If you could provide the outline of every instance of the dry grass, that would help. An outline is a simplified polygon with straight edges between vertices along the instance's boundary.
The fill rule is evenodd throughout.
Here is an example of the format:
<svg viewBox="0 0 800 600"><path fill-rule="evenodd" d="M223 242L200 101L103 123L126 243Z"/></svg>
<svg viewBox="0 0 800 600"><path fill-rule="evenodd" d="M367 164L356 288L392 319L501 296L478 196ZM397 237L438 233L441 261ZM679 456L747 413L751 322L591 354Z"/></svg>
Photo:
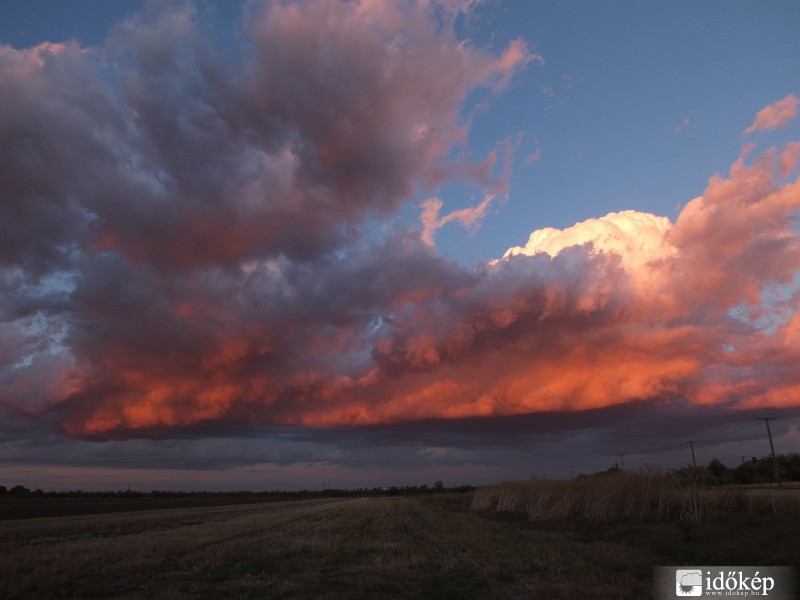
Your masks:
<svg viewBox="0 0 800 600"><path fill-rule="evenodd" d="M674 509L690 518L694 509L706 515L713 505L721 519L739 500L708 499L698 490L694 500L666 500L674 491L657 479L645 483L625 477L586 487L562 482L522 482L477 490L472 506L500 512L479 512L462 506L471 495L435 495L421 499L397 497L312 500L4 521L0 523L0 599L104 598L215 599L252 598L386 599L545 598L651 598L652 566L674 564L799 564L800 511L777 516L769 490L756 490L743 498L751 503L747 518L730 517L726 520L646 520L647 515L667 515ZM506 512L535 518L531 521L507 516Z"/></svg>
<svg viewBox="0 0 800 600"><path fill-rule="evenodd" d="M670 474L617 472L567 481L537 480L504 483L479 489L474 494L471 508L475 511L507 513L534 521L583 520L606 522L617 520L651 521L670 520L697 522L723 516L743 514L800 514L800 497L795 489L727 487L708 488L690 481L682 481Z"/></svg>
<svg viewBox="0 0 800 600"><path fill-rule="evenodd" d="M431 598L647 598L652 558L644 551L608 541L585 544L560 534L519 527L517 523L489 518L452 504L406 498L378 498L302 501L246 506L167 510L0 522L0 598L53 598ZM605 558L602 564L595 559L598 552Z"/></svg>

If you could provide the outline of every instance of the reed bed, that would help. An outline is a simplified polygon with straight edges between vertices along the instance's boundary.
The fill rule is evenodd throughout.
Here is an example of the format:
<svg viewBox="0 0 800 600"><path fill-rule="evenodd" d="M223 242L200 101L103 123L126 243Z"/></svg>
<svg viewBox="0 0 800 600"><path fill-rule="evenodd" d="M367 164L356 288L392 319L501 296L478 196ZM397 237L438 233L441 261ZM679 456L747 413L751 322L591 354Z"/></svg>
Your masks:
<svg viewBox="0 0 800 600"><path fill-rule="evenodd" d="M739 487L707 487L695 481L682 480L672 474L615 472L569 480L539 480L507 482L478 489L473 496L471 507L475 511L505 513L535 521L580 520L605 522L619 520L658 521L662 520L701 521L724 515L737 514L772 513L777 514L800 513L800 495L796 489L765 489L755 490Z"/></svg>

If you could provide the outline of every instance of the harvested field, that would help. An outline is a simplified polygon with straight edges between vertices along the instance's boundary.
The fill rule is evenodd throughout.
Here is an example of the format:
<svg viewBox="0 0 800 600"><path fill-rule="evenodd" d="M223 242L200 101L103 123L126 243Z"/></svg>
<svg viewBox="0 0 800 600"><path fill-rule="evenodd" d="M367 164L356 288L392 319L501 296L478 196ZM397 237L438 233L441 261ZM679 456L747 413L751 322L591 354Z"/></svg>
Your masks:
<svg viewBox="0 0 800 600"><path fill-rule="evenodd" d="M592 597L646 597L650 568L648 556L637 550L614 544L587 547L579 542L555 539L550 533L527 529L433 501L404 498L314 500L241 506L164 510L0 522L0 598L478 598L521 598L536 593L549 598L583 598L591 591ZM594 552L602 551L608 563L599 566Z"/></svg>
<svg viewBox="0 0 800 600"><path fill-rule="evenodd" d="M465 498L443 495L441 499L396 497L327 499L11 520L0 522L0 597L5 599L88 598L326 598L444 598L650 598L652 566L690 562L712 564L723 557L758 564L791 564L796 558L797 521L762 519L739 523L700 523L692 532L670 523L625 523L586 526L575 522L552 524L522 520L505 515L480 513L465 507ZM747 554L731 554L745 539Z"/></svg>

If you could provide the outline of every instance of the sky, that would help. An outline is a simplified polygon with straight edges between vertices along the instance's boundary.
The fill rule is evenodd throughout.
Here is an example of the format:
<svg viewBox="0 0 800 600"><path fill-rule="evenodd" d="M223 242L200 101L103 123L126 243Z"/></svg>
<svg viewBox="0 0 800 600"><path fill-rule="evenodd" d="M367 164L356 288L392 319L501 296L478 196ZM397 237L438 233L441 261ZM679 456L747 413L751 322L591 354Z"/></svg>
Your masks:
<svg viewBox="0 0 800 600"><path fill-rule="evenodd" d="M700 464L718 458L730 466L770 453L762 417L769 417L777 453L800 452L800 277L800 70L800 5L793 1L673 3L425 0L387 3L376 0L121 2L33 0L0 2L0 483L46 489L271 490L430 484L482 484L534 476L564 478L624 463L626 469L679 467L691 462L690 440Z"/></svg>

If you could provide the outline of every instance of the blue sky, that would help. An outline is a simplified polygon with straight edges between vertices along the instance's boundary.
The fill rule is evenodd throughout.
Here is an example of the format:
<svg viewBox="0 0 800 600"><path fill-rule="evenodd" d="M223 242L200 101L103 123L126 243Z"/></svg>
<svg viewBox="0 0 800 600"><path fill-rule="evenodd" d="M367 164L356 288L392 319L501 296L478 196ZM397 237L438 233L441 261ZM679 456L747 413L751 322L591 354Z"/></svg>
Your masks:
<svg viewBox="0 0 800 600"><path fill-rule="evenodd" d="M146 487L306 487L325 480L353 487L434 481L465 483L607 468L623 452L627 466L676 466L686 461L689 435L701 461L766 454L759 414L780 415L773 428L779 452L798 451L800 386L794 366L800 357L798 191L800 63L800 5L795 1L607 2L510 1L406 3L336 2L178 2L32 0L0 3L0 143L0 194L0 481L47 488L124 486L132 477ZM510 259L493 263L542 228L568 229L539 239ZM755 119L762 109L782 114L774 126ZM493 152L495 163L488 174L480 170ZM595 221L618 211L637 212Z"/></svg>

